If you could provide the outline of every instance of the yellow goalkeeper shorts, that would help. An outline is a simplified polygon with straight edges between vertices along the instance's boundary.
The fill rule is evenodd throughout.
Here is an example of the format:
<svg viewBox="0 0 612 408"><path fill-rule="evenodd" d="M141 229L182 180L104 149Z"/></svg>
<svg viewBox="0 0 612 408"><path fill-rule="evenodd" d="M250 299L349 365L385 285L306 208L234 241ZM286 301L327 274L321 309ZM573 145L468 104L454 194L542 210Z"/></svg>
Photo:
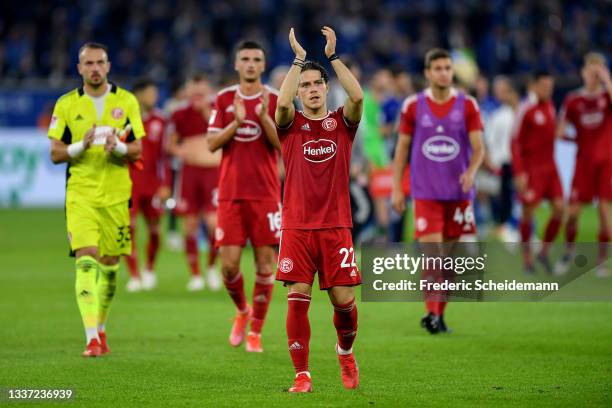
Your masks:
<svg viewBox="0 0 612 408"><path fill-rule="evenodd" d="M72 251L87 247L98 247L98 256L110 256L129 255L131 251L131 237L129 207L128 201L107 207L94 207L72 200L66 203L66 216L68 237Z"/></svg>

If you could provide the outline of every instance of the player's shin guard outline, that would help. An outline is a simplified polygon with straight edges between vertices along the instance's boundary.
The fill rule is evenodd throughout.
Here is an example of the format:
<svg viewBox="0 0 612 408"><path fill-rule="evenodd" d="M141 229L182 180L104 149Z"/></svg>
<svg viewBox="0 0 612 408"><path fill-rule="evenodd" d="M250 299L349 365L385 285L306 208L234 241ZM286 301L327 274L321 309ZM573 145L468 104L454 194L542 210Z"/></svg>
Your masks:
<svg viewBox="0 0 612 408"><path fill-rule="evenodd" d="M97 286L97 282L99 270L99 265L95 258L88 256L82 256L75 261L76 270L75 289L77 302L85 329L90 331L97 329L98 319L98 311L99 303Z"/></svg>

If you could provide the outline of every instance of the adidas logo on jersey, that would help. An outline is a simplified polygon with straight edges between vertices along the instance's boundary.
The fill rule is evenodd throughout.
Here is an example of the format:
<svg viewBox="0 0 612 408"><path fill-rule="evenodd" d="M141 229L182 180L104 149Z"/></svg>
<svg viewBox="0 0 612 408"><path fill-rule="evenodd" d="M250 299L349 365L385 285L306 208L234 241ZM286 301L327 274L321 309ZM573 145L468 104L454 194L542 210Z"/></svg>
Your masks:
<svg viewBox="0 0 612 408"><path fill-rule="evenodd" d="M444 127L440 125L436 128L436 132L439 133L443 133L444 131Z"/></svg>
<svg viewBox="0 0 612 408"><path fill-rule="evenodd" d="M297 342L295 342L289 346L289 350L299 350L303 349L303 347L300 343L296 341Z"/></svg>
<svg viewBox="0 0 612 408"><path fill-rule="evenodd" d="M302 124L301 130L309 131L311 130L309 124L307 123L303 125Z"/></svg>
<svg viewBox="0 0 612 408"><path fill-rule="evenodd" d="M77 120L83 120L83 116L82 118L81 114L78 114L76 118L74 119Z"/></svg>

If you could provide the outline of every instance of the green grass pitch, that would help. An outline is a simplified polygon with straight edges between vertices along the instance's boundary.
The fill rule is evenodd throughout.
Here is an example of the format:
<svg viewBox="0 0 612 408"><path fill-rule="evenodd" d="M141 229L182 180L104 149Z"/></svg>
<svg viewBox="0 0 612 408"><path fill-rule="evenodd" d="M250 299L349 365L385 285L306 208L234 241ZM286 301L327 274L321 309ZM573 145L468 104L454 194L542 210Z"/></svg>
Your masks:
<svg viewBox="0 0 612 408"><path fill-rule="evenodd" d="M480 406L612 407L612 303L458 303L449 306L446 319L456 332L448 336L430 336L417 326L424 306L414 303L359 303L359 330L355 350L361 373L361 387L355 391L343 390L334 351L335 333L332 323L332 311L325 293L316 293L310 310L312 334L310 359L315 391L308 395L291 395L285 392L293 377L285 338L286 289L277 284L263 338L265 352L257 356L229 346L227 339L234 308L225 292L186 293L185 286L188 276L184 255L163 250L158 261L159 287L154 292L129 294L124 290L127 274L123 272L107 328L112 354L100 359L83 359L84 337L75 298L73 260L68 258L63 212L59 210L0 210L0 388L74 388L76 397L65 406L102 407L149 406L176 407L246 407L357 406L374 407L397 406L467 407ZM594 237L595 214L592 208L582 219L581 239ZM253 271L251 252L245 252L242 265L249 294L252 289Z"/></svg>

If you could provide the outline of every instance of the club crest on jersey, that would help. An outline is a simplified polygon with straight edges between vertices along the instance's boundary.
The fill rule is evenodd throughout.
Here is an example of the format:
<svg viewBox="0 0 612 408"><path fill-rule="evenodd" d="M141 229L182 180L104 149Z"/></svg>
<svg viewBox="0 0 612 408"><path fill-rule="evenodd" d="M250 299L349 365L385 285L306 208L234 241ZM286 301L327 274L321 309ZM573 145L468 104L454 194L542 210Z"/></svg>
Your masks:
<svg viewBox="0 0 612 408"><path fill-rule="evenodd" d="M236 131L236 135L233 139L242 142L249 142L253 141L257 139L261 136L262 132L261 128L258 123L254 121L245 119L240 126Z"/></svg>
<svg viewBox="0 0 612 408"><path fill-rule="evenodd" d="M322 121L322 128L327 131L332 131L336 129L337 125L337 121L333 118L327 118Z"/></svg>
<svg viewBox="0 0 612 408"><path fill-rule="evenodd" d="M279 265L279 270L284 273L289 273L293 268L293 261L289 258L284 258L280 260Z"/></svg>
<svg viewBox="0 0 612 408"><path fill-rule="evenodd" d="M537 125L544 125L546 122L546 118L544 114L544 113L539 110L536 110L534 114L534 120Z"/></svg>
<svg viewBox="0 0 612 408"><path fill-rule="evenodd" d="M438 162L446 162L455 159L460 152L460 146L453 138L443 135L438 135L429 138L422 144L422 153L430 160Z"/></svg>
<svg viewBox="0 0 612 408"><path fill-rule="evenodd" d="M115 119L119 119L123 117L124 113L123 109L119 108L114 108L111 112L112 117Z"/></svg>
<svg viewBox="0 0 612 408"><path fill-rule="evenodd" d="M304 154L304 158L308 161L315 163L323 162L329 160L335 156L337 149L336 143L328 139L320 139L316 140L312 140L307 142L302 145Z"/></svg>

